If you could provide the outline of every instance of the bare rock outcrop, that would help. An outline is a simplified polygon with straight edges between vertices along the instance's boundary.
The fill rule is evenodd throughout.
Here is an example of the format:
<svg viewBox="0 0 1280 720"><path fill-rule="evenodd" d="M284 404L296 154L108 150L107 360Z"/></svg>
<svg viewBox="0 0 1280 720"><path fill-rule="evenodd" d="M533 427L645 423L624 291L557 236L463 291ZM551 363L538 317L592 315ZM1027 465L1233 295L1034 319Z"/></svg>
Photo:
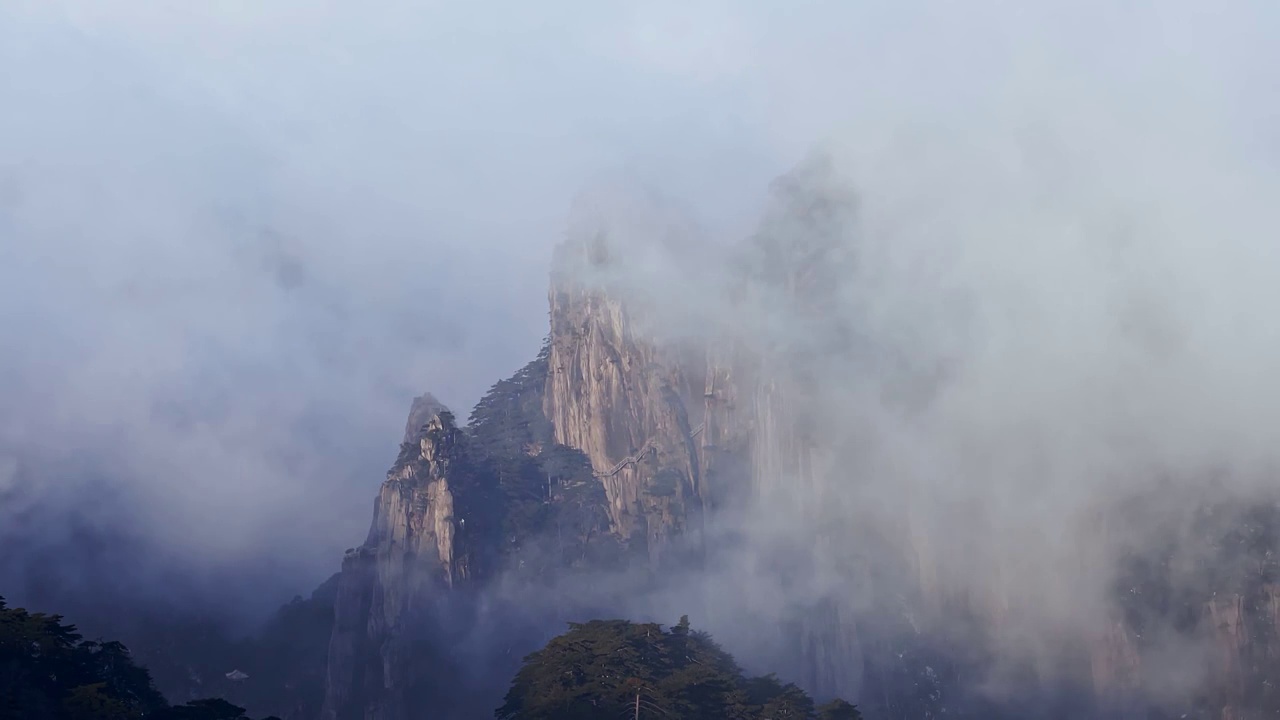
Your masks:
<svg viewBox="0 0 1280 720"><path fill-rule="evenodd" d="M550 297L550 357L544 411L553 428L555 441L584 452L606 492L612 531L627 542L644 542L655 562L670 542L696 524L703 499L700 495L701 464L695 438L702 428L705 357L699 350L660 337L662 318L679 309L666 298L650 297L632 273L618 273L619 266L644 265L672 249L673 227L636 220L653 214L645 202L613 187L609 192L580 199L569 240L557 250Z"/></svg>
<svg viewBox="0 0 1280 720"><path fill-rule="evenodd" d="M414 686L423 671L421 653L409 652L416 639L424 635L448 613L452 590L471 581L485 558L484 548L467 526L468 518L475 527L485 518L483 478L477 477L466 450L465 436L446 409L428 395L415 400L410 416L410 434L379 493L368 538L361 547L347 552L338 583L334 629L330 643L327 689L322 717L328 720L396 720L407 717Z"/></svg>

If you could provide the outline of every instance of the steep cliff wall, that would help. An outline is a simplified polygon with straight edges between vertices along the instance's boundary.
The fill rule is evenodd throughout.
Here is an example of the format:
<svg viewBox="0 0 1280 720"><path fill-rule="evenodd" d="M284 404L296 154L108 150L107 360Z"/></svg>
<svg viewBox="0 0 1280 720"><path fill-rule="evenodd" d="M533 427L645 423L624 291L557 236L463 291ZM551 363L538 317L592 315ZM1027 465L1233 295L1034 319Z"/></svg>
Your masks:
<svg viewBox="0 0 1280 720"><path fill-rule="evenodd" d="M699 482L698 493L706 512L740 510L750 498L750 486L745 480L751 477L751 452L755 418L751 411L749 390L753 385L754 367L736 344L726 341L710 343L707 354L701 430L698 434Z"/></svg>
<svg viewBox="0 0 1280 720"><path fill-rule="evenodd" d="M418 645L429 641L433 626L449 611L450 590L471 581L489 557L481 534L491 515L485 505L493 500L467 451L465 436L447 412L428 395L416 400L409 421L417 425L380 490L368 539L360 548L347 552L338 583L334 628L330 643L327 690L322 717L331 720L398 720L409 716L408 709L425 673L423 664L431 654Z"/></svg>
<svg viewBox="0 0 1280 720"><path fill-rule="evenodd" d="M550 374L545 408L555 430L555 441L585 452L604 487L613 531L624 539L645 541L655 558L674 536L684 533L698 509L699 462L693 433L701 423L702 403L693 403L695 381L656 346L633 335L625 307L604 295L562 284L552 292Z"/></svg>
<svg viewBox="0 0 1280 720"><path fill-rule="evenodd" d="M636 228L617 216L616 199L612 195L603 210L589 198L579 211L569 238L556 252L550 295L550 349L544 411L553 428L555 441L584 452L605 489L612 531L627 542L644 542L655 562L675 537L697 527L704 499L700 494L702 468L696 438L703 424L706 359L700 347L658 340L658 326L675 304L646 294L653 289L622 282L622 269L663 257L674 263L667 226Z"/></svg>
<svg viewBox="0 0 1280 720"><path fill-rule="evenodd" d="M525 650L531 650L549 624L561 623L554 595L560 574L619 568L627 559L608 529L603 488L582 453L556 443L542 410L551 348L546 345L534 360L492 387L475 407L465 428L457 427L452 415L429 393L413 401L400 454L380 489L367 542L346 554L337 582L323 715L324 720L404 720L423 717L471 717L488 709ZM501 597L506 582L522 587L519 598ZM508 617L493 609L497 606L516 610Z"/></svg>

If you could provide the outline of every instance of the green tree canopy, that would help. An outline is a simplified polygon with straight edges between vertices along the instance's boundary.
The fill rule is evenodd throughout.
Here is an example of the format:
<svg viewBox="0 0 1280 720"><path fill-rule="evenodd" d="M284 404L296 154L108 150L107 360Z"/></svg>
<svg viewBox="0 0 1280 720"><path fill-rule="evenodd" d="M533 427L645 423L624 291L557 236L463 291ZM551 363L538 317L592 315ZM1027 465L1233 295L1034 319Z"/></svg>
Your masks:
<svg viewBox="0 0 1280 720"><path fill-rule="evenodd" d="M20 608L10 608L0 597L0 720L132 720L143 717L158 720L246 720L243 709L222 700L198 700L181 707L170 707L154 686L150 673L134 661L126 647L119 642L84 640L74 625L65 623L61 616L30 612Z"/></svg>
<svg viewBox="0 0 1280 720"><path fill-rule="evenodd" d="M817 708L817 720L861 720L862 716L855 706L841 699L836 699Z"/></svg>
<svg viewBox="0 0 1280 720"><path fill-rule="evenodd" d="M813 700L796 685L782 683L773 677L746 678L733 658L716 644L708 634L691 630L686 616L670 631L654 623L634 623L622 620L600 620L570 625L569 631L551 640L543 649L528 656L495 716L501 720L584 720L600 718L679 718L683 720L815 720L841 720L861 718L855 707L843 701L832 701L816 712Z"/></svg>

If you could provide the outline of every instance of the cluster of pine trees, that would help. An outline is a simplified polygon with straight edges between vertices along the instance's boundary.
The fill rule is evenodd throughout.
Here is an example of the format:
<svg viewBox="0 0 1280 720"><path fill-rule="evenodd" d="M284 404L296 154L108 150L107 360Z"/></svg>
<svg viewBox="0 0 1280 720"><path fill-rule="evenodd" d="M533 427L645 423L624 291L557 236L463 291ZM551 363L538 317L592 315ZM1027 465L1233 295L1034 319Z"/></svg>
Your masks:
<svg viewBox="0 0 1280 720"><path fill-rule="evenodd" d="M0 597L0 720L132 720L136 718L150 718L156 720L247 720L244 709L220 699L196 700L181 706L170 706L156 689L148 670L138 665L122 643L86 640L59 615L47 615L9 607Z"/></svg>
<svg viewBox="0 0 1280 720"><path fill-rule="evenodd" d="M688 720L861 720L857 707L838 699L817 707L813 699L794 684L780 682L774 675L746 678L734 659L705 633L691 630L686 616L678 624L668 630L657 624L614 620L572 624L568 632L551 640L545 648L527 657L496 716L501 720L597 720L601 718L667 718Z"/></svg>
<svg viewBox="0 0 1280 720"><path fill-rule="evenodd" d="M200 629L154 627L138 657L119 643L86 640L59 616L11 609L0 600L0 720L247 720L244 709L222 699L197 700L171 707L156 687L157 678L173 694L187 697L183 682L196 665L211 680L200 693L214 692L264 711L302 718L315 716L323 690L327 643L332 623L334 583L332 578L309 600L298 599L281 610L260 639L237 641ZM621 621L594 621L574 626L526 659L496 717L513 720L639 717L742 720L787 719L847 720L861 717L853 706L839 700L819 707L803 691L772 676L750 678L704 633L692 631L684 619L672 628ZM528 579L553 576L555 572L626 567L630 556L645 556L644 547L623 547L609 534L603 489L583 453L557 443L541 408L550 346L545 344L537 358L511 377L494 385L474 409L465 428L455 428L452 416L442 412L460 454L457 502L469 507L488 553ZM235 662L250 671L251 680L232 688L221 684L217 668ZM184 646L182 663L150 645ZM405 446L400 462L408 461L415 448ZM155 676L138 662L141 656L155 669Z"/></svg>
<svg viewBox="0 0 1280 720"><path fill-rule="evenodd" d="M685 720L860 720L862 716L854 706L840 699L818 706L802 689L771 676L746 677L733 658L705 633L691 630L685 617L669 630L657 624L611 620L572 624L569 630L526 658L495 716L500 720L597 720L601 718L665 718ZM59 615L49 615L8 607L0 597L0 720L248 720L244 709L219 698L197 700L171 707L156 689L148 670L139 665L120 642L86 640Z"/></svg>
<svg viewBox="0 0 1280 720"><path fill-rule="evenodd" d="M593 477L590 461L580 451L555 442L551 424L542 412L550 348L548 338L536 358L510 377L493 385L472 410L466 430L472 456L478 471L496 490L491 506L499 513L500 553L524 569L528 577L544 577L556 569L597 567L616 568L625 564L623 550L609 534L603 485ZM644 548L631 548L640 555Z"/></svg>

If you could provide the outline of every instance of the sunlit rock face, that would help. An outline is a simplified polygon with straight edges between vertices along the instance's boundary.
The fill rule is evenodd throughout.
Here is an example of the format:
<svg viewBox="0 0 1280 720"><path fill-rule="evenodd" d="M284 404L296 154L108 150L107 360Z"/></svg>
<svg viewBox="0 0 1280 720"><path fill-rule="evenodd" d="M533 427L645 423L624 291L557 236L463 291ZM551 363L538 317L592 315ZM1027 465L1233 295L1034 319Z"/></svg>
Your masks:
<svg viewBox="0 0 1280 720"><path fill-rule="evenodd" d="M453 591L474 581L488 556L467 523L482 527L487 519L484 506L485 481L468 455L463 431L456 426L452 415L428 395L416 400L410 414L411 433L380 491L367 541L344 557L335 607L335 623L330 645L328 679L323 717L337 719L395 720L407 717L416 687L428 669L422 666L426 659L412 650L421 634L447 612Z"/></svg>
<svg viewBox="0 0 1280 720"><path fill-rule="evenodd" d="M653 323L662 321L652 290L632 278L679 258L677 244L693 232L678 223L661 222L663 210L631 188L610 187L578 200L568 240L557 250L550 294L550 356L544 410L553 427L556 441L585 452L604 487L613 531L626 541L645 544L655 563L674 539L697 527L704 501L696 436L702 431L706 365L696 346L662 343Z"/></svg>
<svg viewBox="0 0 1280 720"><path fill-rule="evenodd" d="M655 346L635 336L626 311L617 301L591 291L561 284L552 294L550 373L545 408L554 427L556 441L583 451L590 459L606 491L613 530L623 538L647 543L655 558L674 535L683 534L695 520L701 501L699 494L700 468L694 436L702 422L701 381Z"/></svg>

